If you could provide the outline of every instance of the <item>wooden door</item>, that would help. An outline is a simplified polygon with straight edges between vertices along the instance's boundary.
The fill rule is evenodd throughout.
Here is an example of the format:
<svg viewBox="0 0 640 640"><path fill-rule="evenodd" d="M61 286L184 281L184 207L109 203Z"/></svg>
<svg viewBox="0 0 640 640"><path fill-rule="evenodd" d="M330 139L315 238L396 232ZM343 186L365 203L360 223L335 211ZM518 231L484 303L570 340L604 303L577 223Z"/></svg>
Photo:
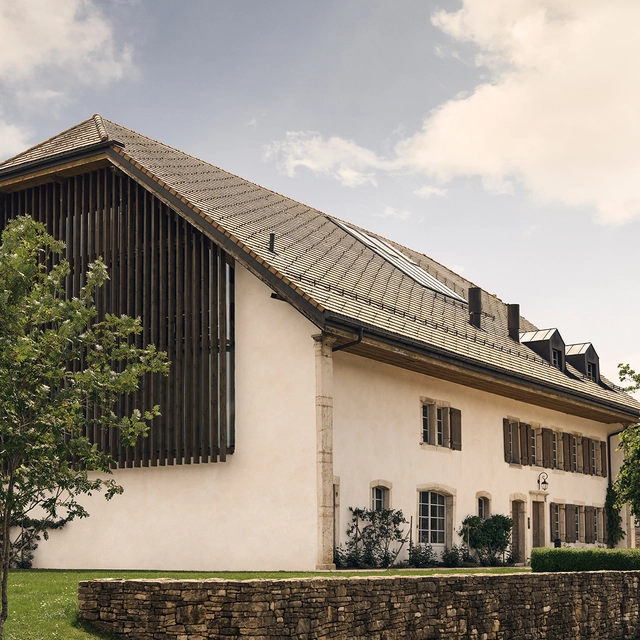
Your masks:
<svg viewBox="0 0 640 640"><path fill-rule="evenodd" d="M532 547L541 547L545 546L544 514L544 502L532 502L532 509L533 542Z"/></svg>

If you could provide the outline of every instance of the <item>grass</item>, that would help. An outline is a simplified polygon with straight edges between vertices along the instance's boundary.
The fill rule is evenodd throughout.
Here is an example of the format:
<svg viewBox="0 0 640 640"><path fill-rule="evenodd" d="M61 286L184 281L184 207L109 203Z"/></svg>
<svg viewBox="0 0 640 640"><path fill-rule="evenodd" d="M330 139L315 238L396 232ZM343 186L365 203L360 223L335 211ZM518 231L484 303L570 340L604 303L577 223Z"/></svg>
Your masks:
<svg viewBox="0 0 640 640"><path fill-rule="evenodd" d="M130 571L87 571L17 570L11 572L9 580L9 618L5 627L4 640L76 640L115 639L113 635L99 633L79 621L77 598L78 582L99 578L137 579L166 577L180 579L223 578L233 580L244 580L256 578L273 579L338 576L403 575L422 575L452 573L507 573L523 571L522 568L466 568L462 569L438 569L338 572L329 574L325 573L286 572L222 573Z"/></svg>

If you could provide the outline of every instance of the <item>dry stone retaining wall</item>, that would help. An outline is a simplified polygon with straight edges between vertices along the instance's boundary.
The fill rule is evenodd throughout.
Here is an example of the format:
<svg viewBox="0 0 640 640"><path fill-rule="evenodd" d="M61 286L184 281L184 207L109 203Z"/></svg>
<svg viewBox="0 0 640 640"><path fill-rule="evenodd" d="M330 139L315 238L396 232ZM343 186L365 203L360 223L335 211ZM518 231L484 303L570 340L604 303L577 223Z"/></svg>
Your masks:
<svg viewBox="0 0 640 640"><path fill-rule="evenodd" d="M495 574L384 577L328 578L235 581L221 580L97 580L79 583L80 616L102 630L118 633L131 640L200 640L216 638L297 638L303 640L330 638L389 640L397 638L499 640L613 640L640 637L639 588L640 572L603 572Z"/></svg>

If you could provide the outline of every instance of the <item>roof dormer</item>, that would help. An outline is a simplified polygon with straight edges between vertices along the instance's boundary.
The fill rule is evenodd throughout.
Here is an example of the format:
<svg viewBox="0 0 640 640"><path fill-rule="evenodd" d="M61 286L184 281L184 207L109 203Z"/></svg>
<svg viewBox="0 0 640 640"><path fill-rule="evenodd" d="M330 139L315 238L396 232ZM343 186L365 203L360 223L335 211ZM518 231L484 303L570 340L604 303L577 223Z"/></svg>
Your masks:
<svg viewBox="0 0 640 640"><path fill-rule="evenodd" d="M567 345L565 351L566 361L578 370L587 378L595 382L599 382L600 378L599 371L599 357L591 343L583 343L581 344Z"/></svg>
<svg viewBox="0 0 640 640"><path fill-rule="evenodd" d="M520 342L528 347L556 368L564 372L565 368L565 344L557 328L526 332L520 334Z"/></svg>

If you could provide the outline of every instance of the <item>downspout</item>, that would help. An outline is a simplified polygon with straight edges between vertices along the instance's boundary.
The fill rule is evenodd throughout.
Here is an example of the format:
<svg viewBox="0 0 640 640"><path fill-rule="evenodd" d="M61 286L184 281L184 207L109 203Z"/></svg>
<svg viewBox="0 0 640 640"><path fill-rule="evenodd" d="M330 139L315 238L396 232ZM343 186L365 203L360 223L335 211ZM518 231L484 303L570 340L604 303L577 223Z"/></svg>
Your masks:
<svg viewBox="0 0 640 640"><path fill-rule="evenodd" d="M362 341L363 337L363 328L359 326L358 330L358 337L355 341L349 342L339 346L331 348L333 352L345 349L349 347L354 346L358 344Z"/></svg>

